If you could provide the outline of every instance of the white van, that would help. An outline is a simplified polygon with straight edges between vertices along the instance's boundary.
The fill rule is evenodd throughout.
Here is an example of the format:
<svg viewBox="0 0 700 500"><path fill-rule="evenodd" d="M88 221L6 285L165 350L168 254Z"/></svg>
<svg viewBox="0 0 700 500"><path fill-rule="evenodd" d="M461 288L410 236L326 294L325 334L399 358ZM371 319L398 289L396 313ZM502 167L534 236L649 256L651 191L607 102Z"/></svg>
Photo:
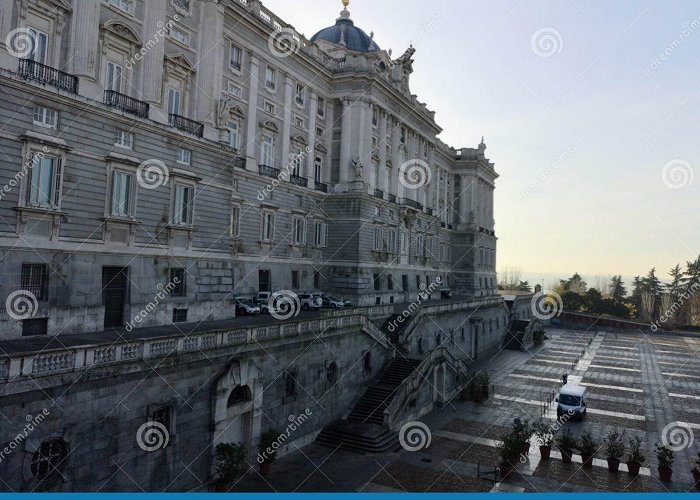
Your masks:
<svg viewBox="0 0 700 500"><path fill-rule="evenodd" d="M558 418L565 414L569 414L572 417L583 419L586 414L587 398L588 392L586 387L573 384L566 384L560 388L559 393L555 400L557 403L557 416Z"/></svg>

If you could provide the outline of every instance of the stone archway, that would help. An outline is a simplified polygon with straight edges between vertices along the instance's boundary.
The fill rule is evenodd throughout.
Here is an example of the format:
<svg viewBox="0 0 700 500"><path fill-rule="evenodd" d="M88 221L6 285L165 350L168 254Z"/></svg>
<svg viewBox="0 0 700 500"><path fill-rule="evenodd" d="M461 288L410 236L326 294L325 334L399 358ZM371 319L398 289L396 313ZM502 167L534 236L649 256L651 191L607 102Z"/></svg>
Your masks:
<svg viewBox="0 0 700 500"><path fill-rule="evenodd" d="M434 373L433 379L434 395L433 400L436 404L441 405L445 404L447 401L446 365L443 363L434 367L433 375Z"/></svg>
<svg viewBox="0 0 700 500"><path fill-rule="evenodd" d="M261 413L263 387L262 372L253 362L245 360L235 360L217 382L214 391L214 431L212 439L212 456L217 445L221 443L240 443L245 445L248 463L254 463L256 446L259 440L261 424Z"/></svg>

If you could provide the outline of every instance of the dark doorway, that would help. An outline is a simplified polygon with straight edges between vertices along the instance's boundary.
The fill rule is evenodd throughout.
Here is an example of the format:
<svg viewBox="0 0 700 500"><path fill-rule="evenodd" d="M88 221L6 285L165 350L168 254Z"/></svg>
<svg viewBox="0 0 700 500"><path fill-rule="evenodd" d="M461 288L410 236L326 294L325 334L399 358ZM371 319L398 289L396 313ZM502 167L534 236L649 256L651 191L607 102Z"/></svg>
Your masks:
<svg viewBox="0 0 700 500"><path fill-rule="evenodd" d="M270 274L270 270L259 270L258 275L258 280L259 284L258 289L259 292L267 292L271 291Z"/></svg>
<svg viewBox="0 0 700 500"><path fill-rule="evenodd" d="M103 298L105 307L104 328L116 327L120 327L124 325L124 309L126 302L127 295L128 267L103 267L102 276Z"/></svg>

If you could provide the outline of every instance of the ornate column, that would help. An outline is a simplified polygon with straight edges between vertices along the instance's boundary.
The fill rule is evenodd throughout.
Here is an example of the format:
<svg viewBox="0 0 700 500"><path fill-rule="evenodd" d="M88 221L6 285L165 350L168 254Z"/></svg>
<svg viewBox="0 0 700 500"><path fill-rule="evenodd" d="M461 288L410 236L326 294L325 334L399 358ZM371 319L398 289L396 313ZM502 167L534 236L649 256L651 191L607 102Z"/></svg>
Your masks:
<svg viewBox="0 0 700 500"><path fill-rule="evenodd" d="M351 147L352 117L353 111L350 100L351 99L345 98L342 101L341 132L340 159L339 172L339 182L344 185L344 190L348 191L348 183L353 180L353 175L351 171L352 152Z"/></svg>
<svg viewBox="0 0 700 500"><path fill-rule="evenodd" d="M284 169L290 164L290 157L289 159L290 149L292 112L292 108L294 97L294 82L290 75L286 75L285 79L284 96L284 108L282 134L282 161L279 168Z"/></svg>
<svg viewBox="0 0 700 500"><path fill-rule="evenodd" d="M377 187L387 194L389 193L389 173L387 170L387 159L386 140L387 124L386 113L382 110L379 117L378 130L379 135L378 139L379 149L379 170L380 178L377 182Z"/></svg>
<svg viewBox="0 0 700 500"><path fill-rule="evenodd" d="M321 181L329 185L330 187L331 179L331 163L333 140L333 126L336 122L334 101L331 99L326 99L326 111L325 115L328 128L324 130L325 136L325 145L327 153L326 154L325 163L322 170Z"/></svg>
<svg viewBox="0 0 700 500"><path fill-rule="evenodd" d="M469 184L470 180L467 175L462 175L460 184L461 188L461 192L459 198L460 203L460 207L459 211L461 222L466 224L469 220L469 214L468 216L469 208L468 197Z"/></svg>
<svg viewBox="0 0 700 500"><path fill-rule="evenodd" d="M399 180L399 172L402 162L399 152L400 142L400 124L392 117L391 122L392 161L393 169L392 167L391 182L392 188L397 199L403 196L403 191L401 182Z"/></svg>
<svg viewBox="0 0 700 500"><path fill-rule="evenodd" d="M199 49L197 63L197 83L195 92L197 93L195 115L198 121L217 127L217 113L219 102L222 96L222 92L224 49L224 7L214 0L199 1L200 7L199 38Z"/></svg>
<svg viewBox="0 0 700 500"><path fill-rule="evenodd" d="M160 34L164 32L167 21L166 14L166 0L153 0L148 2L148 6L145 10L142 38L145 44L148 40L155 40L157 35L159 42L152 45L154 46L144 54L141 62L142 72L141 78L143 99L152 104L161 104L161 98L163 79L163 73L165 44L163 38Z"/></svg>
<svg viewBox="0 0 700 500"><path fill-rule="evenodd" d="M258 138L257 112L259 85L259 61L257 57L251 53L250 56L250 66L249 89L247 117L247 129L245 153L246 155L246 170L257 172Z"/></svg>
<svg viewBox="0 0 700 500"><path fill-rule="evenodd" d="M95 82L98 77L98 66L100 58L98 53L99 45L99 21L100 3L92 0L75 0L73 9L70 48L70 53L73 57L69 59L72 69L72 73L77 76L86 77Z"/></svg>
<svg viewBox="0 0 700 500"><path fill-rule="evenodd" d="M313 190L315 186L314 181L314 167L315 157L316 135L316 121L318 97L316 93L312 91L309 91L310 106L308 136L308 151L306 161L306 176L309 180L309 187Z"/></svg>

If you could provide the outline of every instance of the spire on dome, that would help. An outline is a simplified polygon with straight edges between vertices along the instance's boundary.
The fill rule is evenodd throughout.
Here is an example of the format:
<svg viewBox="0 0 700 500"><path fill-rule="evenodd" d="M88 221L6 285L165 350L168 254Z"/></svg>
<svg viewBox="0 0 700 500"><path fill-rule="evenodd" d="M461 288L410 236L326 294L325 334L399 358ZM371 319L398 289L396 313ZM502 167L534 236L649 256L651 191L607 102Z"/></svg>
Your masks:
<svg viewBox="0 0 700 500"><path fill-rule="evenodd" d="M344 7L340 14L340 18L338 20L344 19L348 19L350 18L350 14L347 8L350 2L350 0L342 0L342 3Z"/></svg>

